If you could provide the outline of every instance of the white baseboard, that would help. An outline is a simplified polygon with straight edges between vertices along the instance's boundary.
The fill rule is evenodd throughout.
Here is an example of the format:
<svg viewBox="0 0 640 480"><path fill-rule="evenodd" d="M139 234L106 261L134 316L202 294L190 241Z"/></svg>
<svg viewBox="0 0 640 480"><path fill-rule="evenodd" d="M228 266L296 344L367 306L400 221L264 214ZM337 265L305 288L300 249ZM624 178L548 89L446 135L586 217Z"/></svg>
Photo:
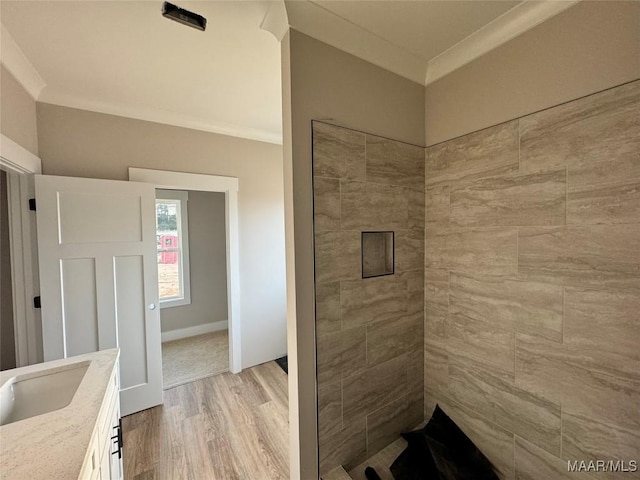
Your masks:
<svg viewBox="0 0 640 480"><path fill-rule="evenodd" d="M198 325L181 329L166 331L161 333L161 342L166 342L190 337L203 334L224 330L228 329L228 322L226 321L221 321Z"/></svg>

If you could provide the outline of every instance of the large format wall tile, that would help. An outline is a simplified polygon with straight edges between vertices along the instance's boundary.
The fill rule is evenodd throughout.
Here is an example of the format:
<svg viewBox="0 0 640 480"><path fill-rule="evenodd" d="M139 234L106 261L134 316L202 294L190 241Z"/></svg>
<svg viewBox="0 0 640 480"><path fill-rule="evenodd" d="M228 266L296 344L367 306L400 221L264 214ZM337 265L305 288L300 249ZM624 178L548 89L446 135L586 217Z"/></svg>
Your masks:
<svg viewBox="0 0 640 480"><path fill-rule="evenodd" d="M569 186L567 197L567 224L596 224L637 223L638 216L640 211L640 154L636 160L636 176L628 176L615 184L601 184L595 183L579 185L573 182ZM603 168L609 170L613 167L605 162L600 162Z"/></svg>
<svg viewBox="0 0 640 480"><path fill-rule="evenodd" d="M640 381L640 296L637 292L607 291L565 287L565 311L564 342L571 351L582 352L583 362L590 362L589 368Z"/></svg>
<svg viewBox="0 0 640 480"><path fill-rule="evenodd" d="M356 279L361 277L360 245L360 232L356 231L330 231L328 232L316 232L315 239L315 274L317 283L330 282L334 282L344 280Z"/></svg>
<svg viewBox="0 0 640 480"><path fill-rule="evenodd" d="M450 200L451 223L460 226L514 226L537 225L561 225L565 224L566 171L564 169L528 174L509 174L490 177L472 181L457 182L451 183Z"/></svg>
<svg viewBox="0 0 640 480"><path fill-rule="evenodd" d="M638 223L638 212L640 208L640 99L640 81L639 81L552 109L534 114L521 120L522 133L521 154L521 165L524 170L533 171L546 168L568 167L567 224L597 224Z"/></svg>
<svg viewBox="0 0 640 480"><path fill-rule="evenodd" d="M449 227L450 222L450 192L449 185L439 185L427 188L425 193L426 225L427 231Z"/></svg>
<svg viewBox="0 0 640 480"><path fill-rule="evenodd" d="M567 462L561 459L557 456L552 455L516 435L515 440L515 478L518 480L540 480L544 479L563 480L592 480L594 479L584 472L569 472L567 466Z"/></svg>
<svg viewBox="0 0 640 480"><path fill-rule="evenodd" d="M640 434L638 430L627 430L599 422L597 418L576 415L563 411L563 459L567 461L584 460L619 460L624 461L628 469L630 460L638 461L640 457ZM616 479L634 478L627 472L609 472L603 477Z"/></svg>
<svg viewBox="0 0 640 480"><path fill-rule="evenodd" d="M313 122L313 169L314 177L330 177L344 179L365 181L366 173L365 144L365 134L351 130L318 122Z"/></svg>
<svg viewBox="0 0 640 480"><path fill-rule="evenodd" d="M429 338L425 338L424 353L424 388L426 394L440 398L447 398L449 395L449 358L446 350L440 345L429 340ZM432 411L427 411L425 417L429 417Z"/></svg>
<svg viewBox="0 0 640 480"><path fill-rule="evenodd" d="M316 287L316 331L318 336L333 332L340 331L342 327L341 316L340 291L340 282L317 284Z"/></svg>
<svg viewBox="0 0 640 480"><path fill-rule="evenodd" d="M365 327L360 327L350 328L343 331L336 332L317 337L317 378L318 384L328 383L347 376L355 374L364 370L366 366L366 347L365 343L366 333Z"/></svg>
<svg viewBox="0 0 640 480"><path fill-rule="evenodd" d="M453 402L440 402L443 409L469 437L488 458L497 470L499 477L503 480L509 480L513 478L514 435L490 420L474 411Z"/></svg>
<svg viewBox="0 0 640 480"><path fill-rule="evenodd" d="M366 136L366 178L368 182L408 186L423 190L424 186L425 156L424 148L370 135Z"/></svg>
<svg viewBox="0 0 640 480"><path fill-rule="evenodd" d="M517 251L517 230L513 228L494 227L496 228L448 229L437 230L429 236L425 245L426 268L445 268L458 271L481 272L495 274L515 275L516 271Z"/></svg>
<svg viewBox="0 0 640 480"><path fill-rule="evenodd" d="M332 230L340 230L340 181L337 179L319 177L314 179L314 228L317 231Z"/></svg>
<svg viewBox="0 0 640 480"><path fill-rule="evenodd" d="M357 325L362 325L372 322L395 319L407 313L408 309L407 300L408 293L406 281L401 279L396 275L392 275L373 278L342 282L341 289L342 321L345 328Z"/></svg>
<svg viewBox="0 0 640 480"><path fill-rule="evenodd" d="M560 342L562 342L563 286L531 282L514 281L497 277L483 276L472 276L452 272L449 280L450 290L449 301L450 305L449 312L454 315L463 315L469 318L488 323L505 332L515 331L537 335Z"/></svg>
<svg viewBox="0 0 640 480"><path fill-rule="evenodd" d="M407 391L416 397L422 399L420 400L424 405L424 383L425 379L424 366L424 351L422 347L420 349L413 351L408 354L408 358L406 366L407 374Z"/></svg>
<svg viewBox="0 0 640 480"><path fill-rule="evenodd" d="M422 396L417 397L411 394L407 394L397 398L387 405L373 412L366 417L367 427L367 457L370 457L391 443L399 437L400 433L408 431L419 425L423 419L423 407Z"/></svg>
<svg viewBox="0 0 640 480"><path fill-rule="evenodd" d="M361 462L368 449L371 453L397 437L401 430L411 428L422 420L424 399L424 240L425 234L424 149L320 123L313 122L315 285L317 368L320 446L319 451L321 472L341 464L348 468ZM363 231L391 231L395 233L394 274L362 279L361 235Z"/></svg>
<svg viewBox="0 0 640 480"><path fill-rule="evenodd" d="M637 157L640 146L640 80L629 84L530 115L520 119L521 138L520 147L521 168L526 171L530 171L569 166L569 178L574 167L591 164L600 161L614 162L627 157Z"/></svg>
<svg viewBox="0 0 640 480"><path fill-rule="evenodd" d="M395 232L395 272L403 272L417 270L422 270L424 267L424 255L425 233L423 229L416 229L412 230L399 230Z"/></svg>
<svg viewBox="0 0 640 480"><path fill-rule="evenodd" d="M584 359L586 351L582 349L573 349L568 346L526 335L516 334L516 365L515 380L517 385L529 391L535 392L555 403L560 404L573 412L584 415L598 417L609 423L633 429L640 429L640 382L590 368L593 362Z"/></svg>
<svg viewBox="0 0 640 480"><path fill-rule="evenodd" d="M591 286L607 288L640 289L640 224L633 225L600 225L557 227L530 227L520 228L518 234L518 276L523 279L576 286Z"/></svg>
<svg viewBox="0 0 640 480"><path fill-rule="evenodd" d="M640 302L640 80L428 148L425 175L425 321L424 384L425 414L429 414L437 402L453 410L462 409L477 421L468 423L462 415L453 418L495 463L517 479L532 480L563 478L633 478L639 474L567 472L567 460L638 460L640 421ZM498 447L478 434L496 423L508 435ZM501 435L497 432L487 437L493 440Z"/></svg>
<svg viewBox="0 0 640 480"><path fill-rule="evenodd" d="M459 403L468 409L472 409L511 432L527 439L552 454L559 455L561 436L560 406L520 388L514 385L510 379L491 374L480 369L466 367L462 368L451 366L449 371L451 396ZM494 405L501 405L498 410Z"/></svg>
<svg viewBox="0 0 640 480"><path fill-rule="evenodd" d="M404 193L407 200L407 211L408 219L407 228L412 229L419 229L423 230L425 227L425 196L424 191L413 188L406 187L404 189Z"/></svg>
<svg viewBox="0 0 640 480"><path fill-rule="evenodd" d="M407 229L409 224L408 218L408 200L403 187L356 182L342 182L341 189L341 223L342 229L349 230L377 231L388 230Z"/></svg>
<svg viewBox="0 0 640 480"><path fill-rule="evenodd" d="M518 141L518 120L488 128L429 148L426 155L426 186L443 182L464 179L478 178L518 171L518 154L519 150Z"/></svg>
<svg viewBox="0 0 640 480"><path fill-rule="evenodd" d="M343 421L342 416L342 387L341 378L336 378L338 379L326 384L322 388L318 389L318 426L320 438L327 438L341 430Z"/></svg>
<svg viewBox="0 0 640 480"><path fill-rule="evenodd" d="M320 474L323 475L339 465L343 465L348 470L356 466L366 458L366 422L365 417L346 421L340 430L329 435L325 436L319 438L319 449L321 453L320 460Z"/></svg>
<svg viewBox="0 0 640 480"><path fill-rule="evenodd" d="M398 392L405 391L407 384L407 372L406 368L407 356L405 355L370 368L358 374L343 379L343 415L345 420L366 415L389 403L398 396Z"/></svg>
<svg viewBox="0 0 640 480"><path fill-rule="evenodd" d="M416 313L390 320L385 320L367 324L366 338L367 352L367 365L371 366L379 364L408 352L418 350L422 348L423 338L423 317L422 313L414 314Z"/></svg>
<svg viewBox="0 0 640 480"><path fill-rule="evenodd" d="M446 319L446 344L449 349L455 351L458 356L470 359L486 368L491 368L501 372L513 374L514 370L514 330L503 328L497 323L475 319L460 313L452 313Z"/></svg>
<svg viewBox="0 0 640 480"><path fill-rule="evenodd" d="M425 270L425 287L424 291L425 301L425 341L434 336L442 338L446 337L446 323L448 315L449 301L449 271L445 269L428 269Z"/></svg>

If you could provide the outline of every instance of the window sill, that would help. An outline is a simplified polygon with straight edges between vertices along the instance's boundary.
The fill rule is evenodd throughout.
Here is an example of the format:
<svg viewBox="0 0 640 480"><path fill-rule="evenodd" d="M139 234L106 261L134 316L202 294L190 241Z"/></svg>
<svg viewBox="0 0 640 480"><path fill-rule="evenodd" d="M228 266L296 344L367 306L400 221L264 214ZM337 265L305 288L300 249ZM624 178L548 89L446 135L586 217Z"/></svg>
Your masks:
<svg viewBox="0 0 640 480"><path fill-rule="evenodd" d="M159 304L161 309L181 306L190 305L191 303L190 298L176 298L174 299L160 300Z"/></svg>

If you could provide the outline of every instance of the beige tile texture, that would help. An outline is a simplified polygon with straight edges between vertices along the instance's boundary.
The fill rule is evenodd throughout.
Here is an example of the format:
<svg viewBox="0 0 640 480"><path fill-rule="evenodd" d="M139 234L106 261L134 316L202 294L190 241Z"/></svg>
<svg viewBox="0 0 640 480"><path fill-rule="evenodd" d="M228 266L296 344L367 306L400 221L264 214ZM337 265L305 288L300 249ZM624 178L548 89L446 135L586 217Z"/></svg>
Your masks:
<svg viewBox="0 0 640 480"><path fill-rule="evenodd" d="M639 472L576 473L567 471L568 460L640 461L640 130L640 80L429 147L422 156L419 148L322 124L314 134L315 236L321 465L344 463L347 470L393 441L421 415L428 418L438 403L495 464L501 478L529 480L576 478L638 478ZM359 234L364 230L391 230L396 233L394 276L361 279Z"/></svg>
<svg viewBox="0 0 640 480"><path fill-rule="evenodd" d="M334 126L320 122L313 122L313 170L314 178L323 177L364 181L366 176L365 149L365 134L351 130Z"/></svg>
<svg viewBox="0 0 640 480"><path fill-rule="evenodd" d="M347 471L398 438L401 432L412 428L424 419L424 328L425 152L423 148L315 122L313 127L316 311L319 450L321 475L341 464ZM361 233L394 231L393 270L389 269L386 245L368 244L365 256L361 250ZM391 275L363 278L362 261L368 270L393 271Z"/></svg>
<svg viewBox="0 0 640 480"><path fill-rule="evenodd" d="M438 402L498 467L502 477L529 480L584 478L640 478L640 472L567 472L569 461L640 461L640 174L640 80L427 148L425 176L425 307L424 396L427 416Z"/></svg>

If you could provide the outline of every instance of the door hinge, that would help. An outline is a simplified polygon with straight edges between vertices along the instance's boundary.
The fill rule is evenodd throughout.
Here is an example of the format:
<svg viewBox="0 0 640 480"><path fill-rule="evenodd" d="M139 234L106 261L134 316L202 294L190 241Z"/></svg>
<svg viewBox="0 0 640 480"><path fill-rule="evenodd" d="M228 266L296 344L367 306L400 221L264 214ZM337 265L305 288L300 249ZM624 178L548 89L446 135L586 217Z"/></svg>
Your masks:
<svg viewBox="0 0 640 480"><path fill-rule="evenodd" d="M29 204L29 210L32 211L36 211L36 199L34 198L30 198L28 202Z"/></svg>
<svg viewBox="0 0 640 480"><path fill-rule="evenodd" d="M41 297L39 296L35 296L33 300L34 308L39 309L41 308Z"/></svg>

